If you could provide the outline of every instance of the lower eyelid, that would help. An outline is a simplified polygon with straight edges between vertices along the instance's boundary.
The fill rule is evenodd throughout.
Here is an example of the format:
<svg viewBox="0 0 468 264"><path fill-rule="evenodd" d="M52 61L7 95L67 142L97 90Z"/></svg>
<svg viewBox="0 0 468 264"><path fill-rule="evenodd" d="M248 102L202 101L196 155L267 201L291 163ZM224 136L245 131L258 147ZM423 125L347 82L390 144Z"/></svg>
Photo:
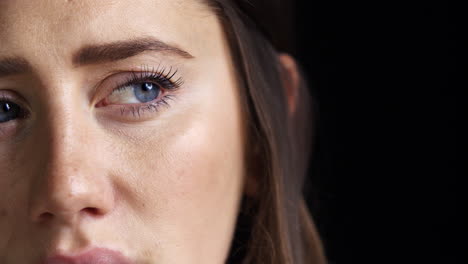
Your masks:
<svg viewBox="0 0 468 264"><path fill-rule="evenodd" d="M148 103L135 105L128 104L128 105L123 104L119 105L109 105L105 107L109 108L108 113L115 116L117 113L120 118L130 119L130 121L137 121L155 116L162 111L166 110L172 105L172 101L174 101L176 97L172 94L162 95L162 98Z"/></svg>

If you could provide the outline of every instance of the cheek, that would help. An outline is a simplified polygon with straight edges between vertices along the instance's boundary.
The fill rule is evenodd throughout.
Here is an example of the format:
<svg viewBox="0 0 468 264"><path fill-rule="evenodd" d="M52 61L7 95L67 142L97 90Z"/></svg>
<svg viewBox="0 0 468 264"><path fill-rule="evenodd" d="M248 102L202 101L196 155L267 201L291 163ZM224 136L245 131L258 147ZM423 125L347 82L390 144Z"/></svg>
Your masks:
<svg viewBox="0 0 468 264"><path fill-rule="evenodd" d="M228 250L240 202L244 177L244 158L243 135L239 108L235 102L233 89L231 94L218 95L210 100L194 100L195 104L191 105L173 116L157 129L162 132L140 137L146 139L145 144L138 144L142 147L138 152L137 158L132 154L132 167L140 176L133 183L133 197L138 196L139 204L146 204L135 214L141 216L146 225L155 229L160 243L166 250L167 255L180 255L180 252L187 252L187 256L197 256L201 259L209 258L220 259ZM211 254L211 257L203 256L199 254Z"/></svg>
<svg viewBox="0 0 468 264"><path fill-rule="evenodd" d="M141 148L133 153L138 157L133 159L136 171L140 171L144 179L139 181L139 189L143 188L147 194L154 197L158 202L158 207L165 206L163 212L193 212L218 214L226 204L234 211L233 205L241 196L244 173L244 136L241 109L238 100L238 92L230 72L221 70L211 77L205 76L198 82L191 82L191 86L187 93L179 96L177 103L173 105L153 128L141 130L152 131L139 135ZM220 69L229 69L223 62L214 63Z"/></svg>
<svg viewBox="0 0 468 264"><path fill-rule="evenodd" d="M127 172L117 173L125 176L122 180L122 185L134 185L132 189L141 191L142 196L174 197L178 199L186 199L195 203L194 196L211 196L218 192L222 193L225 188L233 189L232 183L238 185L243 178L244 169L243 144L241 128L235 118L222 119L220 114L210 110L207 114L187 114L183 118L171 120L170 127L158 128L153 130L160 130L165 132L146 133L137 136L138 144L133 143L119 143L124 149L119 159L121 168ZM171 198L168 202L174 201Z"/></svg>
<svg viewBox="0 0 468 264"><path fill-rule="evenodd" d="M238 135L233 130L229 131L222 130L222 123L212 124L207 124L203 122L198 122L187 133L182 136L170 147L168 159L168 172L167 184L171 187L172 191L170 195L177 195L178 198L190 200L193 203L201 199L205 201L214 198L218 198L227 199L222 197L213 197L218 195L223 196L229 194L228 190L236 187L243 177L243 169L241 143Z"/></svg>
<svg viewBox="0 0 468 264"><path fill-rule="evenodd" d="M214 119L215 120L194 122L193 126L170 147L166 175L160 183L163 188L160 193L166 202L165 207L165 214L161 218L167 228L165 233L168 244L184 247L184 251L202 263L208 263L205 259L221 259L228 250L234 227L241 195L244 174L243 157L240 131L230 124ZM170 247L171 252L176 247ZM177 254L177 251L170 254Z"/></svg>
<svg viewBox="0 0 468 264"><path fill-rule="evenodd" d="M26 169L24 163L18 162L17 157L18 153L14 153L14 151L5 151L5 149L0 149L0 213L0 252L4 252L10 240L16 236L19 232L18 226L24 225L25 217L25 201L27 189L26 174ZM23 227L21 231L25 230Z"/></svg>
<svg viewBox="0 0 468 264"><path fill-rule="evenodd" d="M219 206L224 202L229 203L238 198L244 173L242 140L240 128L234 120L222 120L216 111L209 111L212 113L197 115L174 122L174 126L179 126L174 134L165 136L164 143L147 144L158 147L147 149L145 153L152 153L151 158L152 162L148 162L149 156L146 156L146 164L140 164L140 168L147 167L142 175L154 175L146 180L147 186L151 185L151 192L164 208L164 211L176 214L198 213L198 214L219 212Z"/></svg>
<svg viewBox="0 0 468 264"><path fill-rule="evenodd" d="M166 159L166 168L167 176L164 183L171 192L165 194L174 198L171 203L179 202L181 203L173 207L177 210L191 210L195 207L198 212L204 210L208 213L218 214L223 202L229 203L238 198L244 175L244 162L243 136L240 115L240 109L236 103L235 88L226 84L222 90L221 86L217 86L219 93L213 96L214 87L208 88L205 83L205 88L213 94L203 93L205 100L199 99L190 111L185 111L183 119L173 123L178 128L174 135L173 141L169 139L165 149Z"/></svg>

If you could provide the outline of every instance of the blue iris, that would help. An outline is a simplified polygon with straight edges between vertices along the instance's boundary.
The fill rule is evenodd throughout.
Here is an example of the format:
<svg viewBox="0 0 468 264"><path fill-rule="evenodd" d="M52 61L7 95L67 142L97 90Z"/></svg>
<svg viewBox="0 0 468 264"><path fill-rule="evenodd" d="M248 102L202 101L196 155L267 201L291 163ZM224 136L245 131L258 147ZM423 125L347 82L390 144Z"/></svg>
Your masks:
<svg viewBox="0 0 468 264"><path fill-rule="evenodd" d="M160 89L158 85L152 83L146 82L144 83L136 84L133 90L136 97L140 102L144 103L155 100L159 95L160 91Z"/></svg>
<svg viewBox="0 0 468 264"><path fill-rule="evenodd" d="M9 121L15 119L19 117L21 111L20 107L16 104L9 102L4 101L0 101L0 123L8 122Z"/></svg>

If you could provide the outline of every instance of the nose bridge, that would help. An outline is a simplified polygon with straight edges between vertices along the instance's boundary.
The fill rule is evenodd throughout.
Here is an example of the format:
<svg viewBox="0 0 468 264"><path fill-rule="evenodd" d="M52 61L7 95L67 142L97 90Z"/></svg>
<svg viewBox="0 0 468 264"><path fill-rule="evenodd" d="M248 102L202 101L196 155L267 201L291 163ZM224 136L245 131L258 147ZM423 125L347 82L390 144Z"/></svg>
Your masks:
<svg viewBox="0 0 468 264"><path fill-rule="evenodd" d="M85 150L78 147L80 142L85 144L82 140L86 137L82 135L86 132L86 125L80 120L82 119L72 105L64 99L62 103L52 107L49 111L46 123L48 123L48 137L50 152L50 159L53 165L61 165L75 161L80 155L80 151ZM65 170L67 167L63 167Z"/></svg>
<svg viewBox="0 0 468 264"><path fill-rule="evenodd" d="M103 164L98 164L98 159L94 159L90 149L94 145L90 142L96 141L88 133L89 127L82 111L78 110L77 103L72 96L61 94L50 99L42 122L47 142L44 152L44 166L41 175L38 175L34 193L31 198L31 216L34 221L42 221L52 218L69 222L83 214L103 214L109 211L113 206L113 199L110 188L105 180L106 173L101 169Z"/></svg>
<svg viewBox="0 0 468 264"><path fill-rule="evenodd" d="M74 100L72 93L64 91L67 88L64 84L62 88L51 89L47 96L47 103L44 120L41 122L45 125L48 144L48 172L51 177L55 175L63 175L55 180L66 180L79 172L77 167L80 162L81 157L86 145L84 140L86 137L86 125L81 116L81 112L76 110L78 109L76 100ZM58 85L63 84L59 81Z"/></svg>

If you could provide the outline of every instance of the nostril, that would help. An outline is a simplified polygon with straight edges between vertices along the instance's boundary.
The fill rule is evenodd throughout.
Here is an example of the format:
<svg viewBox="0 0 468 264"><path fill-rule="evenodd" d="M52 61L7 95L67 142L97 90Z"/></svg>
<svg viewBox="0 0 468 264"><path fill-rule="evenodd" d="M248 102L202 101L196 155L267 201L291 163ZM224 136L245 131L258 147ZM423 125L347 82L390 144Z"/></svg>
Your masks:
<svg viewBox="0 0 468 264"><path fill-rule="evenodd" d="M92 207L88 207L83 209L82 210L82 211L91 215L100 215L101 213L101 212L98 208Z"/></svg>
<svg viewBox="0 0 468 264"><path fill-rule="evenodd" d="M104 213L103 211L95 207L87 207L80 210L80 213L84 213L85 215L97 217L103 215ZM53 221L53 220L56 216L55 214L48 212L43 212L43 213L39 215L38 220L43 223ZM58 215L60 217L58 218L63 217L68 218L72 217L73 213L69 214Z"/></svg>
<svg viewBox="0 0 468 264"><path fill-rule="evenodd" d="M44 213L43 213L39 216L39 220L42 221L47 221L53 218L55 216L52 213L46 212Z"/></svg>

